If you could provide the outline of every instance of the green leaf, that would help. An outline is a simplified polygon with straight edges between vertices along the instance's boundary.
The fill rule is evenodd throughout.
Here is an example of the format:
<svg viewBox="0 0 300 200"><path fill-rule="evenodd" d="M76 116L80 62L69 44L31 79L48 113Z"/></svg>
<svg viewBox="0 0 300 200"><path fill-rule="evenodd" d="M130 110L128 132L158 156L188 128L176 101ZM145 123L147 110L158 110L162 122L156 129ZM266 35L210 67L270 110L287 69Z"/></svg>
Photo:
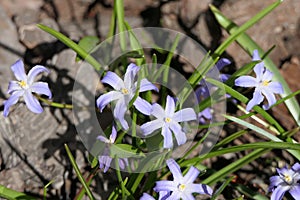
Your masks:
<svg viewBox="0 0 300 200"><path fill-rule="evenodd" d="M82 48L85 51L89 53L90 52L95 48L100 41L98 37L94 36L87 36L83 38L79 41L78 46ZM80 60L80 56L78 55L77 54L76 61L79 61Z"/></svg>
<svg viewBox="0 0 300 200"><path fill-rule="evenodd" d="M232 116L229 116L225 115L226 118L250 129L255 131L261 135L273 141L279 142L283 142L282 140L262 129L254 125L242 120ZM300 161L300 151L298 150L286 150L293 155ZM291 143L290 145L292 145ZM298 143L297 145L299 145ZM269 147L271 147L270 145Z"/></svg>
<svg viewBox="0 0 300 200"><path fill-rule="evenodd" d="M241 26L234 31L217 49L214 53L214 58L219 57L226 49L229 45L248 29L255 24L265 16L275 9L278 5L279 6L282 1L283 0L280 0L276 2L267 7L254 16L249 20ZM210 5L211 10L215 15L218 14L222 15L220 11L215 7L212 5ZM227 26L227 28L231 28L232 24L231 24Z"/></svg>
<svg viewBox="0 0 300 200"><path fill-rule="evenodd" d="M239 184L238 183L235 187L236 189L246 196L252 199L257 200L268 200L270 199L266 197L257 192L255 192L243 185Z"/></svg>
<svg viewBox="0 0 300 200"><path fill-rule="evenodd" d="M67 145L66 143L65 145L64 145L68 156L73 167L76 173L79 180L83 186L90 200L94 200L94 198L91 191L90 190L87 184L80 171L72 154L68 146Z"/></svg>
<svg viewBox="0 0 300 200"><path fill-rule="evenodd" d="M145 156L143 152L142 152L138 149L128 144L112 144L110 148L110 152L112 157L124 158L137 157L143 157Z"/></svg>
<svg viewBox="0 0 300 200"><path fill-rule="evenodd" d="M283 98L291 94L291 91L288 85L284 79L281 75L279 70L269 57L265 57L267 58L263 59L265 65L269 70L273 72L274 76L274 80L279 82L283 85L284 93L280 96ZM222 27L226 29L230 34L234 35L239 31L241 27L239 27L233 22L223 15L217 8L213 7L212 6L212 11L214 14L216 18ZM258 50L260 55L264 54L262 49L260 48L258 44L253 41L246 33L243 33L239 35L239 36L236 40L241 47L250 55L252 55L253 51L253 50L257 49ZM286 105L293 117L297 124L300 126L300 108L296 98L291 98L290 100L286 101L285 102ZM273 6L273 7L278 5L283 1L277 1Z"/></svg>
<svg viewBox="0 0 300 200"><path fill-rule="evenodd" d="M33 197L25 194L26 193L19 192L8 188L2 185L0 185L0 197L3 198L10 200L22 199L23 200L32 200L37 199Z"/></svg>
<svg viewBox="0 0 300 200"><path fill-rule="evenodd" d="M214 192L214 193L210 200L215 200L222 192L226 187L234 178L234 176L233 176L229 178Z"/></svg>
<svg viewBox="0 0 300 200"><path fill-rule="evenodd" d="M97 71L101 71L101 64L81 47L70 39L61 33L47 26L40 24L37 25L37 27L50 34L59 40L67 46L75 51L78 55L84 59L94 67Z"/></svg>
<svg viewBox="0 0 300 200"><path fill-rule="evenodd" d="M221 82L211 78L207 78L206 81L220 88L224 88L226 92L227 93L231 95L233 97L237 99L243 103L247 103L249 100L249 99L237 91L233 89L227 85ZM265 110L258 106L254 106L253 109L254 110L263 116L271 125L275 126L277 130L281 133L284 133L285 131L279 123L268 113Z"/></svg>

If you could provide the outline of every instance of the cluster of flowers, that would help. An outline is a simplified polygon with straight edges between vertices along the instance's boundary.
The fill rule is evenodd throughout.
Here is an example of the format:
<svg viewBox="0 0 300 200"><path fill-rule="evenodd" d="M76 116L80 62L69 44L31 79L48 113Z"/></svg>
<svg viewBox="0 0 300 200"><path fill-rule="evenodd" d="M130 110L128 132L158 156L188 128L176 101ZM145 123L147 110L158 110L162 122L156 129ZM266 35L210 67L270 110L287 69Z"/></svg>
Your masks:
<svg viewBox="0 0 300 200"><path fill-rule="evenodd" d="M207 108L197 115L192 108L185 108L176 112L176 100L172 97L167 95L165 108L156 103L151 104L139 96L135 96L137 92L143 92L151 90L158 91L157 87L145 78L138 83L135 79L140 69L136 64L130 64L127 68L123 81L115 72L108 71L101 82L111 86L114 90L102 95L97 99L96 104L101 112L110 102L115 102L113 113L114 117L121 125L124 130L129 130L129 125L125 119L125 115L129 108L131 100L134 107L140 112L145 115L155 117L155 119L142 125L141 130L145 136L149 135L155 131L161 129L161 134L164 138L162 147L168 149L173 147L173 133L178 145L186 143L187 139L186 134L180 123L199 119L199 123L206 123L206 120L212 119L212 113L211 108ZM34 81L37 75L43 72L49 73L49 70L42 66L38 65L32 68L26 76L23 62L20 60L13 64L11 68L17 80L18 81L10 81L7 93L11 95L8 100L4 102L4 116L7 117L11 106L17 103L22 96L27 106L30 111L40 114L43 110L38 100L38 95L47 95L51 100L52 94L47 83ZM193 183L200 171L194 167L191 167L187 174L183 177L178 164L172 159L168 159L167 164L174 177L174 181L158 181L154 190L159 193L160 199L194 199L192 193L212 195L212 189L206 185ZM269 105L263 105L263 109L269 109L276 101L275 94L282 94L283 90L280 83L272 81L272 73L265 67L263 62L259 62L253 69L257 77L247 76L241 76L235 80L235 85L242 87L255 87L253 97L247 104L246 110L250 111L255 105L259 105L263 100L265 96ZM300 188L298 181L300 178L300 165L295 164L290 171L286 168L278 170L279 176L270 177L271 182L270 191L273 191L272 199L281 199L288 189L293 197L299 197ZM108 146L114 143L117 136L117 129L112 125L112 132L108 140L105 136L98 136L97 139L107 144L102 155L98 157L100 168L104 168L104 173L108 170L112 161ZM195 92L200 99L209 97L208 87L203 80ZM220 70L231 62L226 59L221 59L215 66ZM124 169L128 164L127 158L119 158L120 169ZM253 60L260 60L257 49L253 53ZM225 74L221 74L220 78L224 82L228 79L229 75ZM141 199L154 199L145 193Z"/></svg>

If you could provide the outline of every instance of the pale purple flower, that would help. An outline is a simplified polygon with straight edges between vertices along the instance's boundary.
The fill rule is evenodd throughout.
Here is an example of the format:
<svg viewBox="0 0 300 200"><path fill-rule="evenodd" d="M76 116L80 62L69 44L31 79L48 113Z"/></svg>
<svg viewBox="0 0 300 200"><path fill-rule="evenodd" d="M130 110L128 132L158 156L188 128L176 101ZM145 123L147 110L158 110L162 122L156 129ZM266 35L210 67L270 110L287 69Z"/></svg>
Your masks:
<svg viewBox="0 0 300 200"><path fill-rule="evenodd" d="M161 191L160 193L159 191L159 196L158 200L167 200L170 195L170 192L165 191ZM143 196L139 199L142 200L155 200L155 198L150 195L146 193L143 193Z"/></svg>
<svg viewBox="0 0 300 200"><path fill-rule="evenodd" d="M106 173L110 166L113 159L110 155L110 149L109 151L110 145L113 145L115 141L117 136L117 132L115 127L113 125L112 128L112 132L108 140L105 136L101 136L103 135L97 137L97 139L105 143L106 145L101 156L100 154L98 157L99 164L99 168L102 169L104 168L104 173ZM124 169L127 165L128 167L128 162L127 158L118 158L118 163L121 169Z"/></svg>
<svg viewBox="0 0 300 200"><path fill-rule="evenodd" d="M206 108L202 111L198 113L198 117L200 125L201 124L205 124L206 122L206 120L211 120L212 118L211 108L209 107Z"/></svg>
<svg viewBox="0 0 300 200"><path fill-rule="evenodd" d="M141 130L145 136L149 135L156 130L162 128L161 133L164 138L164 142L163 147L166 148L173 148L173 143L172 132L173 132L177 141L178 145L181 145L185 143L187 139L186 135L181 126L178 122L188 122L186 121L196 120L196 115L195 111L191 108L186 108L175 112L175 101L171 96L167 96L166 105L165 111L159 104L155 103L152 106L152 110L151 114L158 119L154 120L146 123L141 126Z"/></svg>
<svg viewBox="0 0 300 200"><path fill-rule="evenodd" d="M214 87L216 87L207 82L203 79L202 79L199 84L199 86L195 91L195 92L198 102L200 102L210 96L210 92L209 90ZM212 118L212 111L210 107L207 107L202 111L198 113L198 119L200 124L205 124L207 120L211 120ZM220 71L221 70L226 66L232 63L229 60L225 58L222 58L216 63L215 68L216 68ZM230 76L229 74L220 74L219 77L219 79L223 82L227 81ZM208 73L213 73L213 70L212 70Z"/></svg>
<svg viewBox="0 0 300 200"><path fill-rule="evenodd" d="M245 87L255 87L253 97L248 103L246 109L248 111L250 111L254 106L260 104L263 100L265 96L268 102L268 105L262 105L265 110L271 108L269 107L276 103L276 99L274 94L282 94L283 90L282 85L278 82L274 82L272 81L273 73L267 69L266 68L263 62L259 62L254 68L254 71L256 75L256 78L246 75L247 76L242 76L238 78L234 81L236 86ZM253 61L260 60L260 58L257 50L254 50L253 55Z"/></svg>
<svg viewBox="0 0 300 200"><path fill-rule="evenodd" d="M31 111L35 113L40 113L44 111L40 104L36 97L31 93L41 94L47 96L52 99L52 94L48 86L48 83L42 82L33 82L37 75L43 72L49 73L49 70L43 66L39 65L34 66L28 73L27 76L25 72L23 60L19 60L10 67L13 72L15 77L16 77L17 81L10 81L9 84L7 93L11 95L8 100L4 101L4 111L3 113L6 118L9 113L9 108L13 105L17 103L20 97L23 97L27 107Z"/></svg>
<svg viewBox="0 0 300 200"><path fill-rule="evenodd" d="M107 104L113 101L117 101L114 109L114 116L121 124L123 128L127 130L129 127L127 122L124 117L125 117L125 113L128 109L129 103L135 95L137 86L137 82L134 82L135 77L141 67L136 66L135 64L131 63L127 68L126 72L124 76L124 81L117 75L113 72L108 71L102 80L102 83L105 83L113 87L115 90L102 95L97 99L97 105L101 112ZM138 110L143 114L150 115L151 109L151 104L144 100L138 96L133 104L136 108ZM158 90L156 86L148 81L146 78L141 80L140 85L139 92L145 92L143 91L153 90L157 91Z"/></svg>
<svg viewBox="0 0 300 200"><path fill-rule="evenodd" d="M165 180L161 181L157 181L154 189L157 193L163 191L168 192L167 197L169 197L164 199L180 200L178 199L187 200L191 200L195 199L193 195L193 193L212 195L213 191L210 187L204 184L198 184L194 183L200 172L197 168L191 166L188 172L183 176L179 166L176 162L176 161L172 159L168 159L167 161L167 165L171 172L173 176L173 181Z"/></svg>
<svg viewBox="0 0 300 200"><path fill-rule="evenodd" d="M286 166L280 169L277 168L277 173L280 175L270 177L270 181L269 192L272 192L271 199L272 200L281 200L286 192L287 192L288 190L292 197L296 200L300 199L300 182L299 184L300 178L300 164L298 163L297 163L293 165L291 169L288 169Z"/></svg>

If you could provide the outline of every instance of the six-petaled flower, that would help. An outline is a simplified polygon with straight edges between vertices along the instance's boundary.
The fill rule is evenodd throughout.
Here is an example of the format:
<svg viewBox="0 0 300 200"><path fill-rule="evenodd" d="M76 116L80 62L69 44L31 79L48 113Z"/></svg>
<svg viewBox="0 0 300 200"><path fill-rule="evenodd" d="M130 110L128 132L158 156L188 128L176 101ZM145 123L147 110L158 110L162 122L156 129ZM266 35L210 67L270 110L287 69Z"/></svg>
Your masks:
<svg viewBox="0 0 300 200"><path fill-rule="evenodd" d="M113 72L108 71L102 80L102 83L105 83L113 87L115 90L102 95L97 99L97 105L101 112L107 104L113 101L117 101L113 112L114 116L121 124L123 128L127 130L129 127L127 122L124 117L126 112L128 109L129 102L132 100L135 95L137 87L137 82L134 82L135 77L141 67L136 66L135 64L131 63L127 68L126 72L124 76L124 81L117 75ZM145 100L138 96L133 104L136 108L138 110L143 114L150 115L151 109L151 105ZM150 90L158 90L155 85L151 83L145 78L141 80L140 85L139 92L142 92Z"/></svg>
<svg viewBox="0 0 300 200"><path fill-rule="evenodd" d="M112 132L108 140L105 136L101 136L103 135L97 137L97 139L105 143L106 145L101 155L98 156L99 166L100 170L104 168L104 174L108 170L110 166L113 159L110 155L110 145L113 145L115 142L117 136L117 132L115 126L112 126ZM120 169L124 169L127 165L128 167L128 162L127 158L118 158L118 162Z"/></svg>
<svg viewBox="0 0 300 200"><path fill-rule="evenodd" d="M229 60L225 58L221 58L216 64L213 69L208 72L209 77L213 77L217 74L220 76L215 78L222 80L220 81L224 82L227 81L230 76L231 75L225 74L218 74L218 73L221 70L226 66L231 64L230 60ZM205 79L202 79L199 84L199 86L195 91L195 92L198 102L200 102L210 96L210 91L214 86L211 84L205 81ZM212 110L209 106L202 111L198 113L198 117L200 125L201 124L205 124L207 120L211 120L212 118ZM216 73L215 70L219 71L218 72Z"/></svg>
<svg viewBox="0 0 300 200"><path fill-rule="evenodd" d="M296 200L300 199L300 182L299 184L300 178L300 164L298 163L297 163L293 165L291 169L288 169L286 166L280 169L277 168L277 170L278 176L273 176L270 178L270 182L269 191L272 192L271 199L272 200L281 200L286 192L287 192L288 190L292 197Z"/></svg>
<svg viewBox="0 0 300 200"><path fill-rule="evenodd" d="M197 168L191 166L188 172L183 176L179 166L176 162L176 161L172 159L168 159L167 161L167 165L171 172L173 176L173 181L166 180L158 181L157 180L156 185L154 189L157 192L163 192L161 191L167 192L166 195L167 198L162 197L162 199L168 199L177 200L181 199L186 200L191 200L195 199L193 195L193 193L212 195L213 191L210 187L204 184L197 183L199 184L194 183L200 172Z"/></svg>
<svg viewBox="0 0 300 200"><path fill-rule="evenodd" d="M173 132L177 141L178 145L182 145L182 144L186 143L187 138L185 133L182 128L179 122L185 122L197 119L195 111L191 108L186 108L175 112L175 100L171 96L167 96L166 105L165 111L159 104L155 103L152 106L152 110L151 114L158 119L154 120L146 123L141 126L141 129L144 135L146 136L150 134L156 130L162 128L161 133L164 138L163 148L173 148L173 143L172 132Z"/></svg>
<svg viewBox="0 0 300 200"><path fill-rule="evenodd" d="M49 73L49 70L43 66L39 65L34 66L28 73L27 76L25 72L23 60L19 60L10 67L16 77L17 81L10 81L9 84L7 93L11 95L8 100L4 101L4 111L3 113L6 118L9 113L9 109L12 105L16 104L21 96L23 96L25 103L29 110L35 113L39 113L43 112L43 108L41 106L39 102L36 98L32 93L40 94L48 96L50 98L52 98L52 94L48 86L48 83L42 82L33 82L37 75L43 72Z"/></svg>
<svg viewBox="0 0 300 200"><path fill-rule="evenodd" d="M245 87L255 87L253 97L248 103L245 110L249 111L256 105L260 104L263 100L265 95L268 102L268 105L263 105L264 110L265 109L269 109L272 105L276 103L276 99L274 94L282 94L283 90L282 85L278 82L274 82L272 81L273 73L267 69L266 69L263 62L259 62L254 68L254 71L256 75L256 78L246 75L247 76L242 76L238 78L234 81L236 86ZM260 60L260 58L257 50L254 50L253 55L253 61Z"/></svg>

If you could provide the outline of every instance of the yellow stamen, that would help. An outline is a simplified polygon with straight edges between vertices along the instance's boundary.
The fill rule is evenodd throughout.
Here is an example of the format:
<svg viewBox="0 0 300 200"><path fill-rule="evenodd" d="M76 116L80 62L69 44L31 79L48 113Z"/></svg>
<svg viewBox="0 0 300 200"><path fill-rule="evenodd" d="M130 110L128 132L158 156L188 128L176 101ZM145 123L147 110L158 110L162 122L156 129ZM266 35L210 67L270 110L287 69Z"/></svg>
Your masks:
<svg viewBox="0 0 300 200"><path fill-rule="evenodd" d="M173 120L171 118L167 117L165 118L165 122L169 123Z"/></svg>
<svg viewBox="0 0 300 200"><path fill-rule="evenodd" d="M180 184L178 187L180 191L184 191L186 187L186 185L184 184Z"/></svg>
<svg viewBox="0 0 300 200"><path fill-rule="evenodd" d="M262 83L263 86L268 86L269 85L269 81L264 80Z"/></svg>
<svg viewBox="0 0 300 200"><path fill-rule="evenodd" d="M23 86L23 88L27 86L27 83L23 80L21 81L19 81L18 83L22 88Z"/></svg>
<svg viewBox="0 0 300 200"><path fill-rule="evenodd" d="M122 88L121 92L126 95L130 93L129 92L128 89L124 88Z"/></svg>
<svg viewBox="0 0 300 200"><path fill-rule="evenodd" d="M285 181L289 184L292 183L292 179L293 180L291 176L287 174L285 174L284 177Z"/></svg>

